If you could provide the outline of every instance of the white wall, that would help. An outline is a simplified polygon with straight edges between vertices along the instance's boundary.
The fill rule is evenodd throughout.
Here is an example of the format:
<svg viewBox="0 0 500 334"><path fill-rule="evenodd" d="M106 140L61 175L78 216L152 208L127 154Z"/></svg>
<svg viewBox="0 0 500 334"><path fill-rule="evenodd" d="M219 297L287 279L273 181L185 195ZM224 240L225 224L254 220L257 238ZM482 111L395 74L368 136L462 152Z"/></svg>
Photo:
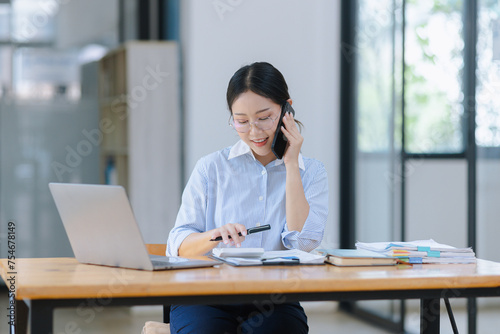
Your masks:
<svg viewBox="0 0 500 334"><path fill-rule="evenodd" d="M78 47L88 44L97 43L111 47L118 45L118 0L73 0L71 1L54 1L54 3L60 3L58 7L52 8L57 16L56 41L57 48L64 49ZM130 10L129 0L126 3L126 9ZM40 6L48 11L51 6ZM40 8L42 14L45 11Z"/></svg>
<svg viewBox="0 0 500 334"><path fill-rule="evenodd" d="M399 184L392 184L390 175L392 162L389 154L358 154L356 164L356 213L356 232L355 230L356 241L369 242L389 241L399 239L398 227L399 217L394 217L394 206L400 203L393 203L393 190L398 192Z"/></svg>
<svg viewBox="0 0 500 334"><path fill-rule="evenodd" d="M407 171L406 226L406 234L407 240L433 239L437 242L451 245L457 247L467 247L467 165L465 160L409 160L406 167Z"/></svg>
<svg viewBox="0 0 500 334"><path fill-rule="evenodd" d="M334 246L338 241L338 203L339 89L340 1L324 0L309 1L293 0L187 0L181 2L181 37L184 72L185 137L186 177L190 174L196 162L200 157L233 144L239 138L228 125L229 114L225 101L226 88L230 78L238 68L256 61L268 61L281 71L287 81L298 119L305 123L303 155L321 160L327 168L330 188L330 212L324 244Z"/></svg>
<svg viewBox="0 0 500 334"><path fill-rule="evenodd" d="M477 168L477 252L479 257L485 259L500 262L500 253L498 245L498 240L500 233L500 179L500 161L497 159L483 159L479 158Z"/></svg>

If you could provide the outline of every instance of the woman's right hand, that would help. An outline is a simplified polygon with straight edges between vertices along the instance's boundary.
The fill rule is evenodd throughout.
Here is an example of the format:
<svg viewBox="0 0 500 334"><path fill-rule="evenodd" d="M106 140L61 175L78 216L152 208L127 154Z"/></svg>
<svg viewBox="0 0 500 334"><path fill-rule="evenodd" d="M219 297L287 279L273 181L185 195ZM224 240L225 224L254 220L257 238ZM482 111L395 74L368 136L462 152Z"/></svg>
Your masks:
<svg viewBox="0 0 500 334"><path fill-rule="evenodd" d="M227 245L231 245L233 246L240 247L242 242L244 241L247 234L247 230L245 226L241 224L234 223L229 223L218 228L211 230L212 233L210 238L214 239L220 236L222 237L222 242ZM240 237L238 233L242 233Z"/></svg>
<svg viewBox="0 0 500 334"><path fill-rule="evenodd" d="M240 247L245 238L247 231L245 226L241 224L235 224L229 223L218 228L200 233L192 233L187 236L181 244L178 251L178 255L184 257L202 256L209 252L218 245L218 242L210 241L210 239L214 239L221 236L223 241L226 245L230 245ZM237 235L241 231L242 236Z"/></svg>

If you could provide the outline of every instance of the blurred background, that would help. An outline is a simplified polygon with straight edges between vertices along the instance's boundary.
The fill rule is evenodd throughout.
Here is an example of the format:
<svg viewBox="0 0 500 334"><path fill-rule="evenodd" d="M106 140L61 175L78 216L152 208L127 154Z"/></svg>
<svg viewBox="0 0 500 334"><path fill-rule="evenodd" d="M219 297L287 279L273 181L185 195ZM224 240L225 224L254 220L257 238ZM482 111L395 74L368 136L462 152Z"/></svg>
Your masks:
<svg viewBox="0 0 500 334"><path fill-rule="evenodd" d="M173 224L180 200L180 194L197 160L207 154L234 144L239 137L228 125L229 113L225 100L227 84L234 72L242 66L257 61L267 61L276 66L285 76L300 119L305 125L303 154L319 159L327 165L330 178L332 213L330 217L328 243L337 243L337 211L338 139L339 3L326 1L310 4L302 3L228 1L79 1L48 1L16 0L0 4L1 106L1 221L16 220L20 256L58 256L71 255L71 249L48 189L48 182L102 183L104 170L100 165L105 144L87 146L82 142L88 140L84 133L98 128L106 100L116 98L120 94L103 92L103 86L120 79L104 79L98 75L108 72L101 58L132 41L174 41L178 49L157 58L144 65L127 61L129 72L137 72L139 86L146 67L154 69L175 62L175 69L165 78L176 82L175 94L160 87L152 92L140 105L148 103L152 95L166 94L168 101L178 101L169 109L162 100L136 113L152 109L169 117L164 131L176 132L176 137L168 141L163 134L141 141L137 151L147 150L147 146L154 145L157 158L124 173L147 174L157 168L179 180L162 198L147 199L170 208L170 214L158 215L165 220L150 222L162 230L144 236L148 243L166 243L169 229ZM135 211L140 198L146 196L152 189L128 189ZM137 138L146 134L128 117L128 124L113 124L130 132L138 131ZM129 77L123 96L134 99L135 87ZM128 135L127 151L138 145ZM129 158L128 165L132 166L141 153ZM157 51L143 50L143 57L149 57Z"/></svg>
<svg viewBox="0 0 500 334"><path fill-rule="evenodd" d="M500 6L497 0L251 0L0 0L0 257L6 257L7 222L16 222L17 257L43 257L74 256L48 188L48 182L106 183L126 186L146 243L165 243L179 207L181 192L198 158L235 143L239 138L228 125L229 114L225 99L228 80L238 68L256 61L268 61L284 73L298 118L305 124L303 154L324 162L329 176L330 211L322 247L354 247L354 242L431 239L458 247L472 246L480 258L500 261L497 238L500 233L500 94ZM352 313L373 314L388 332L419 331L412 302L361 302L342 307ZM463 302L462 327L485 334L499 321L486 315L500 307L496 299Z"/></svg>

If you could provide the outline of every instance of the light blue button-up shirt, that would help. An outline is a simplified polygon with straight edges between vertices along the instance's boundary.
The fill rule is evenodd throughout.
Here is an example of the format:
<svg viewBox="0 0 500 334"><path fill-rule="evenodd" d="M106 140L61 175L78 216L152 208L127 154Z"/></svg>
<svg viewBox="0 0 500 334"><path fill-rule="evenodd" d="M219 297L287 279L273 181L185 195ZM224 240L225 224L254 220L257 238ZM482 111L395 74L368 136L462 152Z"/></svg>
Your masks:
<svg viewBox="0 0 500 334"><path fill-rule="evenodd" d="M240 247L261 247L266 250L297 249L310 251L317 247L322 240L328 213L328 187L327 174L323 164L316 160L299 155L299 168L306 198L310 207L309 214L301 232L288 230L286 222L285 196L286 170L283 160L278 159L264 166L255 158L249 146L240 140L233 146L208 155L198 161L182 195L182 203L174 226L169 235L167 246L167 256L177 256L180 245L189 234L203 232L231 223L243 224L248 228L266 224L272 225L270 230L246 236ZM231 247L220 242L217 247Z"/></svg>

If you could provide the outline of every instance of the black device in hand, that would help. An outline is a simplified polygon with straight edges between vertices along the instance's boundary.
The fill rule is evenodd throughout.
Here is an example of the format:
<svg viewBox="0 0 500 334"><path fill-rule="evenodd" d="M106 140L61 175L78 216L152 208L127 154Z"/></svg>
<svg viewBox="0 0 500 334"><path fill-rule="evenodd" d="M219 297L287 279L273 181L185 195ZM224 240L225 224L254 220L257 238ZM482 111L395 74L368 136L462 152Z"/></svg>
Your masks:
<svg viewBox="0 0 500 334"><path fill-rule="evenodd" d="M247 235L268 230L271 228L269 223L265 225L249 228L247 230ZM210 241L220 241L222 240L222 236L220 236L214 239L210 239ZM238 232L239 236L242 236L241 232ZM230 238L231 238L230 234L229 237Z"/></svg>
<svg viewBox="0 0 500 334"><path fill-rule="evenodd" d="M291 105L287 101L282 105L281 112L275 133L271 148L273 153L278 159L282 159L287 147L288 141L281 129L281 127L283 124L283 117L285 113L290 112L295 117L295 112Z"/></svg>

